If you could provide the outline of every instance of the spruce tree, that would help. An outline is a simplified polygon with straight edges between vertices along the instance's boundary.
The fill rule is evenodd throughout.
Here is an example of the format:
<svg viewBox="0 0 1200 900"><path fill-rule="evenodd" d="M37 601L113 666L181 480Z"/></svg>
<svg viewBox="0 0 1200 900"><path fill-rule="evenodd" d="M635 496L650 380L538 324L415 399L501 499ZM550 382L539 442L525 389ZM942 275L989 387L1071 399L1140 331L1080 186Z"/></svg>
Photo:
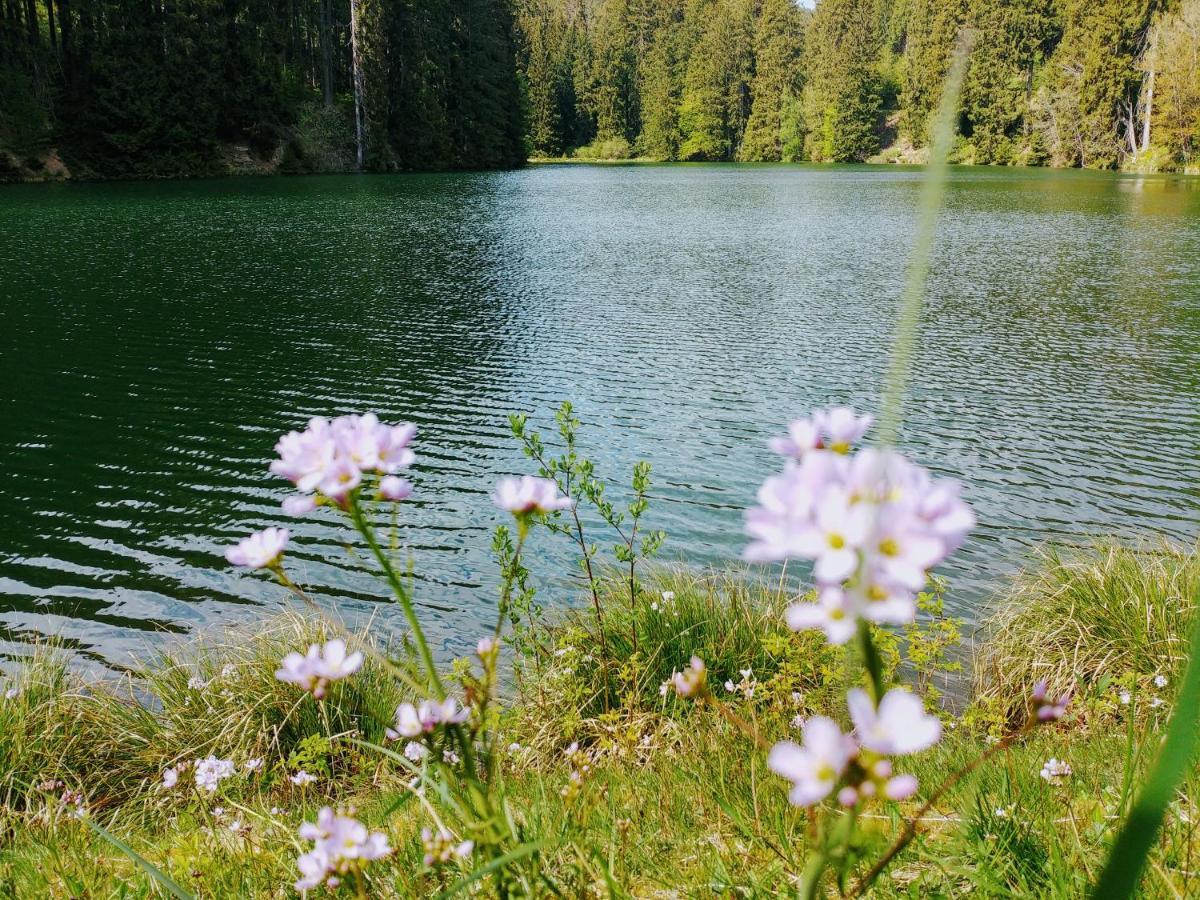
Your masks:
<svg viewBox="0 0 1200 900"><path fill-rule="evenodd" d="M802 87L801 57L804 25L794 0L763 0L755 26L754 57L754 76L751 84L752 106L740 155L743 160L778 161L783 158L784 148L783 124L786 106L798 95Z"/></svg>

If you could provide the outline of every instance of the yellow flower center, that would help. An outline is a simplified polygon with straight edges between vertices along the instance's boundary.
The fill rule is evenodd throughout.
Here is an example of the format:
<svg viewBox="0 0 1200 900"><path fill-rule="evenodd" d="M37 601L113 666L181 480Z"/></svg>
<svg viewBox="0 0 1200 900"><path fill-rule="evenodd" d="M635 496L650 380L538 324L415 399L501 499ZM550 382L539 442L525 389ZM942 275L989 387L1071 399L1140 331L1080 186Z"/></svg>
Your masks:
<svg viewBox="0 0 1200 900"><path fill-rule="evenodd" d="M899 554L899 547L895 540L891 538L886 538L879 543L879 550L883 555L891 557Z"/></svg>
<svg viewBox="0 0 1200 900"><path fill-rule="evenodd" d="M831 533L828 538L828 541L831 548L836 549L842 549L846 543L845 539L842 535L835 533Z"/></svg>
<svg viewBox="0 0 1200 900"><path fill-rule="evenodd" d="M870 586L867 592L868 598L872 601L881 601L887 599L887 593L882 587L876 584Z"/></svg>

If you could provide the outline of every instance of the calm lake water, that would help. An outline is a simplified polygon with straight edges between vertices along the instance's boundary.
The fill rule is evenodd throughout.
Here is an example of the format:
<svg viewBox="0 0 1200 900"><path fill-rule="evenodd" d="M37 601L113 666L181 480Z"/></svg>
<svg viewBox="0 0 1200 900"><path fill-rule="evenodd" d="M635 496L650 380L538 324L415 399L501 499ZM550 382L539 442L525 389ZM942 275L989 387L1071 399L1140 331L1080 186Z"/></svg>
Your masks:
<svg viewBox="0 0 1200 900"><path fill-rule="evenodd" d="M583 439L604 474L624 481L639 456L655 465L653 525L669 531L665 556L716 565L739 554L741 513L775 463L763 442L816 404L847 403L871 410L877 400L911 236L921 172L907 169L722 166L604 167L550 166L509 173L6 187L0 193L0 637L12 652L35 635L58 634L90 659L126 664L169 634L251 620L288 601L279 587L226 567L220 551L248 529L287 522L296 531L293 572L333 608L400 621L342 545L346 533L331 515L286 521L277 508L286 486L265 470L276 436L311 416L370 410L419 424L417 490L400 527L420 578L418 590L442 652L456 651L492 618L495 587L488 532L501 519L487 498L496 475L529 470L507 433L505 414L523 410L546 422L562 399L572 399L586 424ZM952 608L970 619L1039 542L1159 533L1192 542L1200 528L1200 179L966 169L954 173L932 278L902 443L921 463L962 480L982 525L949 566ZM540 543L534 563L548 605L572 602L567 549Z"/></svg>

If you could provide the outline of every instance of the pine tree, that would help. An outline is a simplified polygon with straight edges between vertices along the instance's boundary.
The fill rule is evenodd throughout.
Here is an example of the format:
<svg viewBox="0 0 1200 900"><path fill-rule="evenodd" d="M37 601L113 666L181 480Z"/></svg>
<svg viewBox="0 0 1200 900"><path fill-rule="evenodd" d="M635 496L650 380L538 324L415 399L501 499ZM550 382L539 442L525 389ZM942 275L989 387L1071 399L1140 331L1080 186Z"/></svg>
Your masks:
<svg viewBox="0 0 1200 900"><path fill-rule="evenodd" d="M813 160L844 162L864 160L879 149L879 130L882 106L882 84L875 66L880 48L877 11L873 0L824 0L816 6L806 37L808 76L803 95L807 134L807 156Z"/></svg>
<svg viewBox="0 0 1200 900"><path fill-rule="evenodd" d="M1153 31L1142 67L1147 76L1147 86L1152 88L1148 111L1143 108L1143 115L1149 114L1153 144L1183 168L1195 169L1200 153L1200 0L1182 0L1181 5L1165 17Z"/></svg>
<svg viewBox="0 0 1200 900"><path fill-rule="evenodd" d="M927 142L929 121L938 104L963 14L963 3L959 0L910 0L905 23L905 49L902 68L901 104L904 130L914 145L921 146Z"/></svg>
<svg viewBox="0 0 1200 900"><path fill-rule="evenodd" d="M803 36L803 23L794 0L763 0L756 24L754 48L755 73L751 85L752 107L741 149L741 159L778 162L784 155L783 123L786 105L798 95L802 87L801 61Z"/></svg>
<svg viewBox="0 0 1200 900"><path fill-rule="evenodd" d="M1044 65L1047 51L1058 34L1050 0L972 0L967 20L975 30L975 43L964 87L963 110L966 134L970 137L975 162L1005 164L1029 158L1031 133L1030 109L1035 73Z"/></svg>
<svg viewBox="0 0 1200 900"><path fill-rule="evenodd" d="M689 60L679 112L680 128L683 136L678 156L686 160L729 160L737 154L750 112L753 42L752 7L748 0L716 0L708 5L698 5L688 10L690 14L703 17L705 24Z"/></svg>

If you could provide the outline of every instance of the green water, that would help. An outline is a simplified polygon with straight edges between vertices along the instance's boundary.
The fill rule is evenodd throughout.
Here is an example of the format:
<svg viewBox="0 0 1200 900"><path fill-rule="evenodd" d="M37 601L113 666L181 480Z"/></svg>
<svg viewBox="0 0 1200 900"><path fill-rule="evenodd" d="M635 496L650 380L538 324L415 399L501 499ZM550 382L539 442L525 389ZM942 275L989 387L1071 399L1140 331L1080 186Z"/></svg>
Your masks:
<svg viewBox="0 0 1200 900"><path fill-rule="evenodd" d="M417 565L419 594L442 653L458 649L492 617L495 583L487 532L499 519L487 496L496 475L527 470L503 423L509 410L548 415L563 398L575 401L602 473L625 475L635 458L651 459L657 480L651 526L668 530L667 556L708 564L737 558L742 511L775 463L763 441L818 403L875 404L907 256L921 173L910 169L723 166L599 167L549 166L507 173L13 187L0 190L0 636L13 652L34 635L58 634L86 656L121 663L142 655L163 634L250 620L288 601L277 587L225 567L220 550L249 529L286 521L295 531L294 574L351 619L371 612L399 621L341 544L347 532L330 517L285 521L277 508L284 486L265 471L276 435L311 416L370 410L419 424L417 491L399 530ZM902 442L923 463L962 480L982 525L944 572L952 579L951 607L969 618L1039 541L1157 533L1193 541L1200 530L1200 179L964 169L952 176ZM567 549L539 543L534 564L550 606L572 601Z"/></svg>

